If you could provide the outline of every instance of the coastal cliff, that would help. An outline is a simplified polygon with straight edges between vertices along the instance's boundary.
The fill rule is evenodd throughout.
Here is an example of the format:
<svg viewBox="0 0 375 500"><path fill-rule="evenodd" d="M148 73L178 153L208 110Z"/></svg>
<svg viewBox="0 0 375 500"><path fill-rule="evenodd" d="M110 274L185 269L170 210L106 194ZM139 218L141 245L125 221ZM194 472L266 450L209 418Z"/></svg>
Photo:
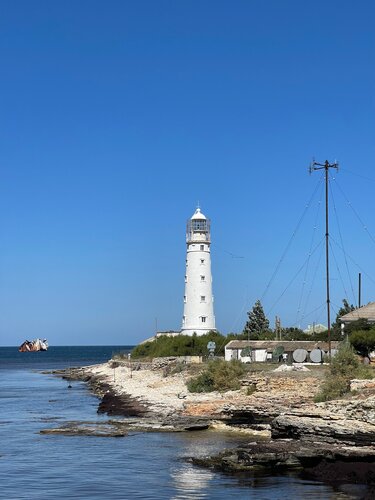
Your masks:
<svg viewBox="0 0 375 500"><path fill-rule="evenodd" d="M86 381L101 400L98 407L98 412L105 412L112 416L126 416L126 419L112 421L115 433L124 435L131 430L178 432L211 428L221 430L244 433L244 445L237 449L225 450L218 455L192 460L195 464L228 472L246 471L252 475L268 469L280 472L287 470L297 471L307 476L331 482L335 480L360 482L371 485L375 483L375 383L370 381L365 384L357 383L355 391L345 399L321 403L314 403L314 396L317 392L322 378L317 371L305 372L269 372L250 373L242 381L242 389L235 391L194 394L188 392L186 383L192 375L188 371L166 370L167 363L135 363L131 365L111 360L104 364L70 370L69 377Z"/></svg>

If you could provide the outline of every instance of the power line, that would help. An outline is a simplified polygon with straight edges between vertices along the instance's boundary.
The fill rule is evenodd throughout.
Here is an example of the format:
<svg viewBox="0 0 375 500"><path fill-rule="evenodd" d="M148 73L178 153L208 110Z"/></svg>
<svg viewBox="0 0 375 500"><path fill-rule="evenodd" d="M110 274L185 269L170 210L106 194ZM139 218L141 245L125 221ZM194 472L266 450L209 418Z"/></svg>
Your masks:
<svg viewBox="0 0 375 500"><path fill-rule="evenodd" d="M247 306L248 302L247 290L245 290L244 304L243 305L238 315L237 316L235 321L232 326L231 331L233 331L238 323L241 316L245 310L246 306Z"/></svg>
<svg viewBox="0 0 375 500"><path fill-rule="evenodd" d="M322 246L321 245L321 250L319 254L317 263L312 279L310 288L307 296L305 302L303 313L300 319L301 324L302 322L308 314L306 314L306 310L312 293L312 291L315 281L320 265L320 264L323 254L324 247Z"/></svg>
<svg viewBox="0 0 375 500"><path fill-rule="evenodd" d="M345 295L343 296L348 297L348 294L344 283L340 269L335 254L331 245L330 243L330 247L333 257L340 280L343 287L344 293Z"/></svg>
<svg viewBox="0 0 375 500"><path fill-rule="evenodd" d="M342 250L358 269L366 275L370 280L373 284L375 284L375 280L356 262L348 253L346 253L344 249L331 237L331 241Z"/></svg>
<svg viewBox="0 0 375 500"><path fill-rule="evenodd" d="M292 242L295 237L302 222L319 187L323 180L323 176L322 175L316 186L310 199L305 207L303 212L287 244L277 265L269 281L266 286L265 290L261 296L261 300L262 302L269 289L273 281L276 276L283 261L290 247Z"/></svg>
<svg viewBox="0 0 375 500"><path fill-rule="evenodd" d="M288 289L298 276L305 266L310 256L308 256L308 257L289 282L279 297L274 303L270 309L268 310L267 315L269 315L272 311L275 306L280 300ZM313 255L318 248L319 248L323 241L323 238L316 246L313 251L311 255Z"/></svg>
<svg viewBox="0 0 375 500"><path fill-rule="evenodd" d="M372 182L375 182L375 179L370 178L361 174L359 174L350 170L346 169L340 167L340 171L343 171L351 174L358 177L362 178L366 180L368 180Z"/></svg>
<svg viewBox="0 0 375 500"><path fill-rule="evenodd" d="M341 228L336 207L335 201L331 184L329 185L330 189L332 202L336 219L341 244L344 249L344 245ZM356 300L352 281L347 260L345 253L344 252L344 257L346 269L348 276L351 289L354 299L354 304L356 304ZM344 293L346 293L346 297L348 297L347 292Z"/></svg>
<svg viewBox="0 0 375 500"><path fill-rule="evenodd" d="M296 321L296 325L298 322L299 316L301 308L303 297L306 281L309 268L311 253L316 234L317 224L319 213L320 212L322 192L321 193L320 198L319 200L314 222L313 231L310 243L309 252L308 254L309 258L306 267L302 283L301 291L297 310ZM322 186L323 188L323 183Z"/></svg>
<svg viewBox="0 0 375 500"><path fill-rule="evenodd" d="M324 301L323 303L308 313L306 314L305 315L303 319L309 316L319 310L323 309L325 307L326 303ZM297 322L296 325L298 325Z"/></svg>
<svg viewBox="0 0 375 500"><path fill-rule="evenodd" d="M358 220L363 227L363 228L370 238L375 245L375 239L369 231L367 227L362 220L358 213L352 205L350 201L348 199L340 186L336 180L335 181L342 195L352 210Z"/></svg>
<svg viewBox="0 0 375 500"><path fill-rule="evenodd" d="M244 256L240 256L233 253L229 251L222 248L216 244L215 243L214 248L219 250L229 255L233 258L238 259L242 259L246 258Z"/></svg>

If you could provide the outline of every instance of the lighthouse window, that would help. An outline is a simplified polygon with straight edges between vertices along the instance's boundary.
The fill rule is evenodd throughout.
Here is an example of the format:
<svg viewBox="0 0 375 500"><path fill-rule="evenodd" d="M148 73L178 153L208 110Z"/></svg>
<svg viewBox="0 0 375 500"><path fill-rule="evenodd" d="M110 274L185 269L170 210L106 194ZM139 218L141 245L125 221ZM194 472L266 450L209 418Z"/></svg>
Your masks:
<svg viewBox="0 0 375 500"><path fill-rule="evenodd" d="M183 317L182 321L183 319L183 324L185 324L186 318L184 315Z"/></svg>
<svg viewBox="0 0 375 500"><path fill-rule="evenodd" d="M203 259L200 260L200 261L202 265L204 264L205 260Z"/></svg>
<svg viewBox="0 0 375 500"><path fill-rule="evenodd" d="M204 251L204 245L200 245L200 251Z"/></svg>
<svg viewBox="0 0 375 500"><path fill-rule="evenodd" d="M206 301L206 297L205 296L201 296L201 302L205 302Z"/></svg>
<svg viewBox="0 0 375 500"><path fill-rule="evenodd" d="M186 295L184 295L184 303L186 303Z"/></svg>
<svg viewBox="0 0 375 500"><path fill-rule="evenodd" d="M185 284L188 280L188 278L186 274L185 277Z"/></svg>
<svg viewBox="0 0 375 500"><path fill-rule="evenodd" d="M205 323L206 321L206 316L202 316L201 319L202 323Z"/></svg>
<svg viewBox="0 0 375 500"><path fill-rule="evenodd" d="M205 276L203 275L199 276L201 277L201 281L205 281Z"/></svg>
<svg viewBox="0 0 375 500"><path fill-rule="evenodd" d="M204 220L197 220L193 221L193 230L196 231L205 231L206 229L206 221Z"/></svg>

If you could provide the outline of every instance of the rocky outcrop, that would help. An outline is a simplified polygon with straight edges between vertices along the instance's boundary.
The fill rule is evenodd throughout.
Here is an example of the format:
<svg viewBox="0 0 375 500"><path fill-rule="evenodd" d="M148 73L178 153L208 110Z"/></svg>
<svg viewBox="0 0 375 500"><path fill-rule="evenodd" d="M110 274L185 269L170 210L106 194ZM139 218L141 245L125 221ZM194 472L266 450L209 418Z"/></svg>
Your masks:
<svg viewBox="0 0 375 500"><path fill-rule="evenodd" d="M134 398L127 397L126 395L117 395L108 390L103 396L99 404L98 409L98 413L105 413L111 416L127 416L131 417L138 416L146 416L150 413L146 405L143 404Z"/></svg>
<svg viewBox="0 0 375 500"><path fill-rule="evenodd" d="M292 470L311 478L334 482L335 480L373 484L375 480L375 447L364 447L336 446L322 443L318 446L289 439L266 442L254 442L244 447L224 451L215 456L200 458L190 458L194 464L227 472L246 472L251 475L262 474L269 472L273 474L283 473L287 470Z"/></svg>
<svg viewBox="0 0 375 500"><path fill-rule="evenodd" d="M166 432L181 432L207 429L212 425L216 428L229 428L245 432L256 431L254 439L259 440L236 449L225 451L217 456L191 459L195 464L226 471L246 471L251 474L264 473L269 470L275 473L292 470L307 477L329 481L339 477L341 481L375 484L375 449L372 445L375 440L375 396L367 384L354 397L343 400L314 404L313 399L318 386L316 377L302 373L284 374L257 374L247 378L243 390L225 394L193 395L186 392L183 375L166 376L166 369L174 365L175 359L158 360L153 367L133 372L124 364L109 364L90 369L74 369L56 374L74 380L85 380L100 399L98 412L104 412L112 416L124 416L128 418L108 421L103 428L103 423L72 422L53 429L45 429L42 433L56 433L72 435L123 436L135 431Z"/></svg>
<svg viewBox="0 0 375 500"><path fill-rule="evenodd" d="M39 432L43 434L81 435L85 435L101 437L122 437L127 436L129 432L182 432L204 430L208 429L210 422L206 419L199 419L175 417L161 419L149 418L131 418L119 420L110 420L105 423L99 422L90 422L74 421L65 423L57 427L44 429Z"/></svg>
<svg viewBox="0 0 375 500"><path fill-rule="evenodd" d="M358 446L364 446L375 441L375 426L364 422L360 422L353 420L322 417L316 416L286 415L282 415L275 418L271 424L272 439L289 438L297 439L302 441L321 442L330 443L339 442L347 444L354 444Z"/></svg>
<svg viewBox="0 0 375 500"><path fill-rule="evenodd" d="M42 434L60 434L72 436L83 435L87 436L106 437L123 437L127 435L127 431L118 427L108 424L97 423L69 422L60 427L44 429L39 432Z"/></svg>

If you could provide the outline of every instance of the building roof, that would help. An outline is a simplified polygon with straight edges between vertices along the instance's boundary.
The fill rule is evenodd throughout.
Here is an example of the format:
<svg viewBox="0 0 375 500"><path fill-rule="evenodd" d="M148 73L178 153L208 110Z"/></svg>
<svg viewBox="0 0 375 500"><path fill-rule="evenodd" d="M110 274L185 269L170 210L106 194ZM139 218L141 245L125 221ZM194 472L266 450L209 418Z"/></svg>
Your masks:
<svg viewBox="0 0 375 500"><path fill-rule="evenodd" d="M195 212L191 218L191 220L205 220L206 218L204 214L202 213L201 212L200 208L198 207Z"/></svg>
<svg viewBox="0 0 375 500"><path fill-rule="evenodd" d="M356 309L340 317L339 319L342 323L355 321L361 319L365 319L372 322L375 322L375 302L371 302L366 305Z"/></svg>
<svg viewBox="0 0 375 500"><path fill-rule="evenodd" d="M264 349L268 352L273 352L275 348L279 346L283 346L285 351L288 352L294 351L296 349L304 349L309 352L315 349L319 348L324 351L328 351L329 347L328 342L316 341L269 341L249 340L251 341L243 340L231 340L225 347L225 349L242 349L249 347L252 349ZM339 342L337 341L331 341L331 349L337 349Z"/></svg>

